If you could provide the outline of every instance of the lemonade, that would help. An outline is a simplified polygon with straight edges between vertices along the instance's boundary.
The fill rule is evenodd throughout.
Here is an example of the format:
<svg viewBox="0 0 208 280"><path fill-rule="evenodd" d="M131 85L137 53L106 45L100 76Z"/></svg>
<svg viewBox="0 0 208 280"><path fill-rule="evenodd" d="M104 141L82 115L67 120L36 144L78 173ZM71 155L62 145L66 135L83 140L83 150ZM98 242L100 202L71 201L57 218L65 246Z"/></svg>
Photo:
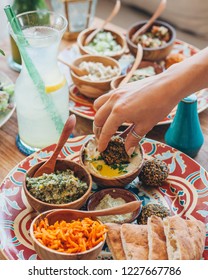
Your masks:
<svg viewBox="0 0 208 280"><path fill-rule="evenodd" d="M58 48L62 34L61 31L47 25L48 26L34 26L23 29L23 33L27 43L25 49L45 86L44 97L45 99L29 74L24 62L22 64L22 70L15 84L15 99L17 111L18 124L19 134L21 142L27 146L34 148L34 150L45 147L58 141L60 134L60 126L62 129L69 115L68 104L68 87L65 78L58 68L57 61L57 54ZM55 116L59 119L60 125L58 130L54 120ZM53 106L54 117L52 114L50 106Z"/></svg>

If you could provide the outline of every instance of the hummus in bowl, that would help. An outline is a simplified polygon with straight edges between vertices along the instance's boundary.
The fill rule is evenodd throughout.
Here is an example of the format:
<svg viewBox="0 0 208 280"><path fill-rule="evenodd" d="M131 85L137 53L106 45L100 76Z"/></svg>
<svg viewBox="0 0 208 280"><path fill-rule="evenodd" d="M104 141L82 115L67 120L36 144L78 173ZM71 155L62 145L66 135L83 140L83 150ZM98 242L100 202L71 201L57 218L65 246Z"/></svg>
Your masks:
<svg viewBox="0 0 208 280"><path fill-rule="evenodd" d="M117 163L116 160L113 160L114 163L110 164L106 163L102 154L98 152L95 138L91 138L82 148L80 158L81 162L92 176L93 180L99 185L110 187L122 187L128 184L136 178L139 174L142 168L143 162L143 152L142 148L139 144L132 155L128 161L121 163ZM119 154L116 154L117 159Z"/></svg>

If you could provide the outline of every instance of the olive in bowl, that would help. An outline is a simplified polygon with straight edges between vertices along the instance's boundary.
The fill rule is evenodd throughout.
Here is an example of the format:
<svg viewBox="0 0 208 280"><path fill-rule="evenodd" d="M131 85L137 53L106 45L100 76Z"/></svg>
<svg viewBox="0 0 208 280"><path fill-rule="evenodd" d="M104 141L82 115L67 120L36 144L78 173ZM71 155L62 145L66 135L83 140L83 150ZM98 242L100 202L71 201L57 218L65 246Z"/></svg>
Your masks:
<svg viewBox="0 0 208 280"><path fill-rule="evenodd" d="M137 39L133 43L132 37L138 29L139 29L148 21L140 21L136 23L128 29L126 37L128 47L131 53L136 57L137 49L137 44L140 43L143 48L143 60L158 61L165 59L172 49L176 38L176 31L174 27L167 23L163 21L156 20L149 28L144 34L139 35Z"/></svg>
<svg viewBox="0 0 208 280"><path fill-rule="evenodd" d="M56 209L43 212L34 218L30 226L30 235L35 250L40 258L44 260L93 260L97 258L103 248L106 238L106 233L107 231L105 225L97 219L94 219L83 214L76 210L71 214L63 215L64 209Z"/></svg>
<svg viewBox="0 0 208 280"><path fill-rule="evenodd" d="M89 198L87 202L87 211L106 209L114 207L121 205L123 205L130 202L139 200L137 196L134 193L127 189L121 188L106 188L93 193ZM98 217L103 223L108 223L110 222L122 224L123 223L130 223L134 221L138 216L141 210L141 206L140 208L132 212L121 215L113 215Z"/></svg>
<svg viewBox="0 0 208 280"><path fill-rule="evenodd" d="M121 69L119 63L115 59L108 57L96 55L83 55L73 61L73 65L86 72L88 74L79 76L80 75L75 74L72 70L70 71L72 80L74 84L78 89L80 93L90 98L96 99L98 97L104 94L110 90L110 84L113 78L118 77L121 73Z"/></svg>
<svg viewBox="0 0 208 280"><path fill-rule="evenodd" d="M50 210L57 208L62 209L78 209L82 207L87 200L90 195L92 187L92 180L91 176L85 167L73 161L65 159L57 159L54 173L48 174L43 174L42 176L35 178L33 176L35 172L45 161L40 162L30 168L25 175L23 183L23 190L28 201L32 208L39 212Z"/></svg>
<svg viewBox="0 0 208 280"><path fill-rule="evenodd" d="M86 38L96 29L89 28L84 30L78 35L77 42L80 52L83 55L87 54L94 55L101 55L110 57L115 59L119 59L124 53L126 49L126 41L124 36L120 33L107 28L105 28L96 35L88 45L85 45L85 42Z"/></svg>
<svg viewBox="0 0 208 280"><path fill-rule="evenodd" d="M123 139L117 135L114 135L111 139L105 151L101 153L98 152L97 147L97 140L93 137L86 142L83 146L80 153L80 161L90 173L94 181L99 185L106 187L123 187L133 181L139 174L142 168L143 164L143 155L144 153L141 145L139 143L134 152L131 156L128 156L125 150Z"/></svg>

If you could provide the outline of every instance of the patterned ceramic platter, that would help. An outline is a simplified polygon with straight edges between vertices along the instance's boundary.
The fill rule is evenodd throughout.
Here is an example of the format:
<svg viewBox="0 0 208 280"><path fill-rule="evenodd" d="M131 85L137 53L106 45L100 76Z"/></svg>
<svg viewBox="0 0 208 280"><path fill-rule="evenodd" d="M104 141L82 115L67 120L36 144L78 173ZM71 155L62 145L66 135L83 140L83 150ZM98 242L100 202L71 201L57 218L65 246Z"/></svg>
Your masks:
<svg viewBox="0 0 208 280"><path fill-rule="evenodd" d="M93 107L93 99L88 98L80 93L79 92L77 88L77 87L72 85L69 90L70 94L69 104L69 108L70 112L74 113L82 117L87 119L94 120L95 112L94 108Z"/></svg>
<svg viewBox="0 0 208 280"><path fill-rule="evenodd" d="M145 153L146 158L156 157L164 161L168 164L170 171L169 177L165 184L158 188L142 188L139 182L138 178L126 187L135 193L142 200L144 205L150 202L162 204L169 208L174 213L188 219L194 217L206 223L207 231L206 245L203 255L204 259L208 259L208 173L199 165L193 160L184 154L164 144L148 139L144 139L142 143ZM27 260L38 259L37 255L32 245L29 234L29 229L32 219L36 214L28 204L22 189L22 182L25 172L32 166L38 162L49 157L56 145L52 145L28 157L17 165L7 176L1 185L0 194L0 255L4 258L14 260ZM67 157L77 161L79 157L79 152L83 144L93 136L89 135L70 139L62 150L60 157ZM98 258L104 259L111 258L111 254L106 246ZM95 192L99 188L94 184L93 188Z"/></svg>
<svg viewBox="0 0 208 280"><path fill-rule="evenodd" d="M4 125L10 118L15 110L15 106L13 97L12 97L9 103L10 108L9 108L4 112L0 112L0 127ZM0 84L3 84L5 86L13 85L13 83L10 78L6 75L4 73L0 72Z"/></svg>
<svg viewBox="0 0 208 280"><path fill-rule="evenodd" d="M82 117L87 119L94 120L95 111L93 108L93 100L84 96L84 95L80 94L78 90L75 86L71 86L70 90L70 94L69 107L70 111ZM187 57L194 55L198 50L198 49L182 41L176 40L172 53L180 53L186 56ZM198 113L202 112L204 110L208 107L208 89L204 89L196 93L197 95L198 109ZM175 115L176 111L177 108L174 108L170 114L162 121L158 123L158 125L162 125L167 124L172 122Z"/></svg>

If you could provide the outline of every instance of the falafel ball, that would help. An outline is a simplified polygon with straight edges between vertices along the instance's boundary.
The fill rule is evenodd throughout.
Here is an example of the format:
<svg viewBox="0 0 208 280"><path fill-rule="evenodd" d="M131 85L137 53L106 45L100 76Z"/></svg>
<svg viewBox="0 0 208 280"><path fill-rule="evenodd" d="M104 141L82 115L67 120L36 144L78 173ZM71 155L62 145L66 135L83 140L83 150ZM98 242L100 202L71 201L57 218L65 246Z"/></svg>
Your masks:
<svg viewBox="0 0 208 280"><path fill-rule="evenodd" d="M113 164L128 163L130 162L130 159L127 153L126 152L124 143L124 139L119 136L112 136L111 140L110 140L106 149L102 152L101 151L101 155L106 164L111 165Z"/></svg>
<svg viewBox="0 0 208 280"><path fill-rule="evenodd" d="M147 223L148 217L152 216L153 215L157 216L163 219L164 218L168 216L170 216L170 210L166 207L162 205L152 203L146 204L148 205L143 206L140 214L137 219L137 223L139 224L146 225Z"/></svg>
<svg viewBox="0 0 208 280"><path fill-rule="evenodd" d="M162 184L167 178L169 174L169 170L168 165L163 161L155 158L151 160L146 160L140 173L139 177L142 182L143 183L148 186L153 186L158 187L162 185Z"/></svg>

